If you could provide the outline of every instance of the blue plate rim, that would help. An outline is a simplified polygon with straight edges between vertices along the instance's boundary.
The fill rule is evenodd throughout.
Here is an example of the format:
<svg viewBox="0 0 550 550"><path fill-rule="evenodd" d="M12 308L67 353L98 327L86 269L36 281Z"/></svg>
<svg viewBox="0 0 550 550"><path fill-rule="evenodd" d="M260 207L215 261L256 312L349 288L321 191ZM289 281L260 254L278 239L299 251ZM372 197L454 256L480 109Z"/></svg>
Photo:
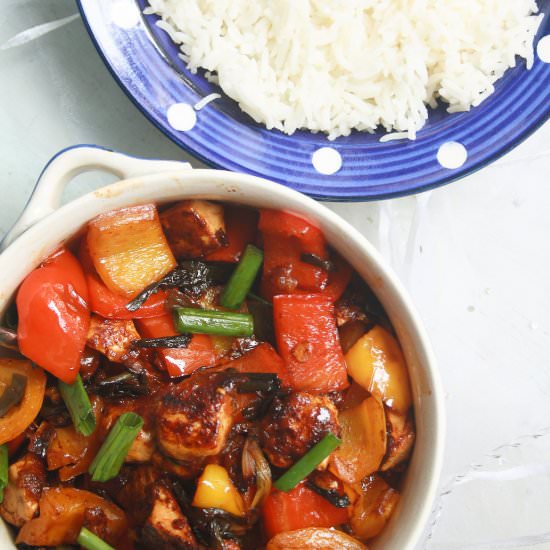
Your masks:
<svg viewBox="0 0 550 550"><path fill-rule="evenodd" d="M444 186L473 174L491 164L508 153L532 135L550 119L550 102L545 111L541 111L539 116L531 119L522 132L510 141L505 141L490 154L469 166L449 171L449 175L434 182L416 185L414 189L408 188L384 192L373 191L368 195L363 194L357 195L335 196L300 191L315 199L327 202L369 202L403 197L426 192ZM228 168L206 157L178 138L176 134L169 132L158 122L153 114L145 107L125 84L106 53L101 46L95 35L83 5L86 0L76 0L76 4L85 27L97 52L112 76L124 93L145 117L165 136L190 155L210 167L216 169L227 170ZM267 179L272 179L267 175L257 173L253 175ZM288 186L292 187L291 181ZM169 63L168 59L163 61Z"/></svg>

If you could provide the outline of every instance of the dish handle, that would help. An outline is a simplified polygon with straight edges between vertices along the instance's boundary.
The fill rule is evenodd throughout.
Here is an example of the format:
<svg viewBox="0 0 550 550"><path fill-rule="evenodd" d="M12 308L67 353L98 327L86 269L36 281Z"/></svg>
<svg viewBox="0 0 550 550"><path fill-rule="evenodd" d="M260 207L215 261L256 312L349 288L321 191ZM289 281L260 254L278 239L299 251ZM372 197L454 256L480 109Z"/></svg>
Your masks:
<svg viewBox="0 0 550 550"><path fill-rule="evenodd" d="M133 157L97 146L89 145L78 145L63 150L56 154L48 163L42 172L24 209L19 218L5 236L0 243L0 251L4 250L19 236L36 223L59 208L63 191L68 184L78 175L90 171L101 171L110 173L121 179L125 179L168 171L173 171L191 168L190 164L185 162L144 159Z"/></svg>

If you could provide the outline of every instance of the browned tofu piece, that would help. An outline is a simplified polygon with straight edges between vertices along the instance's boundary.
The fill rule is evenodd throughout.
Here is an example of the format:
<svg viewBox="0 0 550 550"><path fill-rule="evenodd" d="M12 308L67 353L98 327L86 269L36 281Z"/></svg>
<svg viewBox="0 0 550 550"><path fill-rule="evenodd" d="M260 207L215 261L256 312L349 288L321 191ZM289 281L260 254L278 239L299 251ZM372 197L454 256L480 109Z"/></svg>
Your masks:
<svg viewBox="0 0 550 550"><path fill-rule="evenodd" d="M151 513L143 527L141 541L143 547L159 550L198 550L199 546L187 520L170 490L158 483L153 490L154 499Z"/></svg>
<svg viewBox="0 0 550 550"><path fill-rule="evenodd" d="M165 454L176 460L188 461L218 454L225 446L233 421L234 406L232 396L220 385L224 373L194 374L194 375L175 386L165 395L159 404L157 415L157 436L159 445Z"/></svg>
<svg viewBox="0 0 550 550"><path fill-rule="evenodd" d="M127 356L132 346L132 341L140 339L139 335L132 320L105 319L97 315L92 315L88 336L87 345L105 355L110 361L117 362L122 362Z"/></svg>
<svg viewBox="0 0 550 550"><path fill-rule="evenodd" d="M179 203L160 214L161 222L171 248L176 258L183 259L201 257L223 246L226 241L223 205L201 200L187 200Z"/></svg>
<svg viewBox="0 0 550 550"><path fill-rule="evenodd" d="M116 503L119 504L126 513L132 524L139 525L143 525L151 512L154 498L153 492L153 488L158 482L161 475L161 471L151 465L124 466L120 476L126 481L121 488L114 496Z"/></svg>
<svg viewBox="0 0 550 550"><path fill-rule="evenodd" d="M414 423L410 414L402 414L392 411L389 407L385 407L386 413L386 420L388 429L387 452L380 469L383 471L387 471L408 458L414 445L415 438Z"/></svg>
<svg viewBox="0 0 550 550"><path fill-rule="evenodd" d="M338 436L340 432L337 409L329 397L310 394L305 392L295 392L286 397L276 397L262 423L262 428L260 434L260 443L270 462L275 466L282 468L288 468L304 455L311 448L330 432Z"/></svg>
<svg viewBox="0 0 550 550"><path fill-rule="evenodd" d="M134 412L140 415L144 419L144 423L139 433L133 442L125 459L125 463L145 463L150 461L155 449L155 442L152 429L152 423L149 415L143 413L148 409L140 406L139 400L132 400L132 401L117 403L110 403L106 404L103 412L102 427L103 433L107 434L117 420L123 413L130 412Z"/></svg>
<svg viewBox="0 0 550 550"><path fill-rule="evenodd" d="M34 454L28 453L19 460L10 466L8 472L8 484L4 491L4 498L0 508L0 514L4 520L17 527L20 527L33 518L37 512L41 495L46 482L46 472L45 467L41 460Z"/></svg>

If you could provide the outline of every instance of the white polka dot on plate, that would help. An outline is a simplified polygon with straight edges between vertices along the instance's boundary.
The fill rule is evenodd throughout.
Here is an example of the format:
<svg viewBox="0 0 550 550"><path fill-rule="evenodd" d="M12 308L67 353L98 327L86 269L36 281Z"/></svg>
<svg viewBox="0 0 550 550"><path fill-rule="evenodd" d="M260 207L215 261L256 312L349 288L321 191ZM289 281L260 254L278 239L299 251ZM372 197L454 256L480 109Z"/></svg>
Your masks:
<svg viewBox="0 0 550 550"><path fill-rule="evenodd" d="M437 160L442 167L449 169L456 169L462 166L466 162L468 155L466 148L461 143L455 142L446 142L440 146L437 155Z"/></svg>
<svg viewBox="0 0 550 550"><path fill-rule="evenodd" d="M546 35L539 40L537 47L537 54L540 60L546 63L550 63L550 35Z"/></svg>
<svg viewBox="0 0 550 550"><path fill-rule="evenodd" d="M110 13L112 22L117 26L124 29L129 29L137 25L140 19L140 12L138 6L134 1L124 0L118 0L112 3Z"/></svg>
<svg viewBox="0 0 550 550"><path fill-rule="evenodd" d="M197 119L197 115L192 105L184 103L178 103L169 107L167 114L167 119L172 128L179 131L189 131L196 125Z"/></svg>
<svg viewBox="0 0 550 550"><path fill-rule="evenodd" d="M334 174L340 170L342 166L342 158L340 154L337 150L330 147L323 147L314 152L312 156L312 163L316 171L324 175L330 175Z"/></svg>

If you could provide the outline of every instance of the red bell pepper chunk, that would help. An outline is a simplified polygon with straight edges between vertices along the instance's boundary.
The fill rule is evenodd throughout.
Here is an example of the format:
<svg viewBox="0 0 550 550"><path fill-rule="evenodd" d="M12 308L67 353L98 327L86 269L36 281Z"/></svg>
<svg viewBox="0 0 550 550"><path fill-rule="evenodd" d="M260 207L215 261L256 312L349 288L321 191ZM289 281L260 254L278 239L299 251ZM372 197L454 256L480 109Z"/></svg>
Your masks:
<svg viewBox="0 0 550 550"><path fill-rule="evenodd" d="M110 291L99 278L95 273L87 273L86 278L89 290L89 301L90 309L95 313L105 318L126 320L156 317L163 315L166 311L165 305L167 297L166 292L160 291L148 298L138 310L134 311L130 311L125 307L129 300Z"/></svg>
<svg viewBox="0 0 550 550"><path fill-rule="evenodd" d="M329 297L334 301L337 301L343 294L351 280L353 271L350 265L344 260L340 256L336 256L333 262L336 270L329 272L327 287L323 290L323 294Z"/></svg>
<svg viewBox="0 0 550 550"><path fill-rule="evenodd" d="M303 252L314 254L322 258L326 258L326 244L325 239L321 230L310 222L296 215L283 211L278 210L262 209L260 215L259 229L264 234L268 234L277 235L282 238L291 238L295 239L301 243Z"/></svg>
<svg viewBox="0 0 550 550"><path fill-rule="evenodd" d="M323 259L327 258L326 245L324 237L319 229L303 219L285 212L270 210L261 210L259 227L263 235L264 254L263 276L261 286L262 295L268 299L278 294L317 292L322 291L327 284L328 276L326 271L302 260L302 255L307 253L316 255Z"/></svg>
<svg viewBox="0 0 550 550"><path fill-rule="evenodd" d="M270 539L279 533L310 527L326 528L333 527L346 523L349 519L348 508L340 508L336 507L302 483L287 493L275 490L266 498L262 508L262 515L267 537Z"/></svg>
<svg viewBox="0 0 550 550"><path fill-rule="evenodd" d="M290 376L292 389L323 393L344 390L349 384L346 365L339 340L332 299L319 293L308 295L276 295L273 302L275 331L279 353L283 358Z"/></svg>
<svg viewBox="0 0 550 550"><path fill-rule="evenodd" d="M20 287L16 299L19 320L18 331L18 341L21 353L66 383L74 383L80 368L80 358L85 346L90 322L90 312L87 305L88 291L86 280L82 269L76 258L64 247L29 274Z"/></svg>
<svg viewBox="0 0 550 550"><path fill-rule="evenodd" d="M189 375L197 369L204 366L214 366L216 359L214 348L211 338L207 335L199 334L194 334L187 348L163 349L157 350L165 366L168 373L171 377L176 377L184 375ZM145 338L158 338L177 335L174 325L173 318L169 313L158 317L137 320L137 325L139 333Z"/></svg>
<svg viewBox="0 0 550 550"><path fill-rule="evenodd" d="M256 242L258 219L259 215L257 211L249 208L233 206L225 206L224 211L225 224L226 230L227 246L220 248L205 256L207 261L238 262L247 244L251 244Z"/></svg>
<svg viewBox="0 0 550 550"><path fill-rule="evenodd" d="M233 369L237 372L242 373L272 373L277 375L281 381L282 385L288 387L290 382L289 375L283 360L273 347L268 343L264 342L240 357L227 362L223 365L223 369Z"/></svg>

